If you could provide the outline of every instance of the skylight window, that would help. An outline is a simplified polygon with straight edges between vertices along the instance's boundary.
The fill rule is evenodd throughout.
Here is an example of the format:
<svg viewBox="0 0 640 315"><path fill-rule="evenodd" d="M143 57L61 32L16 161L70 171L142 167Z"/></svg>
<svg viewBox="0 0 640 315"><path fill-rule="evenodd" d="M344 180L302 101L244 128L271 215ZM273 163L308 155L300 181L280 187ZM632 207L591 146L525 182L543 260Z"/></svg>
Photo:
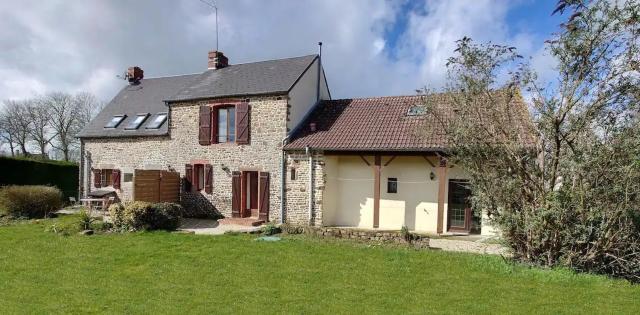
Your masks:
<svg viewBox="0 0 640 315"><path fill-rule="evenodd" d="M425 106L421 105L415 105L411 107L408 110L406 115L409 116L422 116L426 114L426 110Z"/></svg>
<svg viewBox="0 0 640 315"><path fill-rule="evenodd" d="M126 117L126 115L116 115L112 117L112 119L103 127L106 128L116 128Z"/></svg>
<svg viewBox="0 0 640 315"><path fill-rule="evenodd" d="M155 117L146 127L148 129L158 129L166 121L167 117L167 113L158 113Z"/></svg>
<svg viewBox="0 0 640 315"><path fill-rule="evenodd" d="M125 129L130 130L134 130L138 128L146 119L149 115L148 113L143 113L145 114L137 114L135 119L130 122L129 123L125 128Z"/></svg>

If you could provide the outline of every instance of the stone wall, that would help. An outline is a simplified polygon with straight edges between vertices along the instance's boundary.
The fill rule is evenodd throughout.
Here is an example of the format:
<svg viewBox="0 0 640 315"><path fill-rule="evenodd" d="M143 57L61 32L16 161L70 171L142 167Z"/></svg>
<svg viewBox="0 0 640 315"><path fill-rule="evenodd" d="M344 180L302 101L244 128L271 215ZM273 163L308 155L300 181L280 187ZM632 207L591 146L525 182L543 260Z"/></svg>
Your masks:
<svg viewBox="0 0 640 315"><path fill-rule="evenodd" d="M310 223L316 226L322 226L322 221L323 205L322 203L326 180L324 169L324 157L322 152L313 152L313 174L314 178L313 185L313 209L311 219L309 217L309 178L310 174L309 161L309 157L303 152L291 152L287 155L286 166L287 175L285 181L286 183L285 202L286 223L298 225L307 225ZM291 176L292 170L295 170L296 177L292 181Z"/></svg>
<svg viewBox="0 0 640 315"><path fill-rule="evenodd" d="M183 177L186 165L198 161L205 161L213 166L213 193L208 195L205 191L182 194L187 207L204 207L211 211L216 211L225 216L231 216L231 171L253 170L270 173L270 207L269 220L280 221L280 193L282 139L286 136L287 96L250 97L250 145L240 145L225 143L203 146L198 143L198 118L199 106L219 101L203 101L171 104L169 122L169 136L164 137L84 139L88 165L94 168L115 168L121 170L123 180L118 194L121 200L130 200L133 195L133 182L124 182L124 173L132 173L136 169L161 169L178 171ZM94 180L88 178L92 186Z"/></svg>
<svg viewBox="0 0 640 315"><path fill-rule="evenodd" d="M397 231L386 231L364 230L349 228L325 227L318 227L307 226L298 228L306 234L308 234L323 237L328 237L357 240L361 241L387 243L398 244L410 244L417 248L428 248L430 244L430 238L422 235L412 234L406 236Z"/></svg>

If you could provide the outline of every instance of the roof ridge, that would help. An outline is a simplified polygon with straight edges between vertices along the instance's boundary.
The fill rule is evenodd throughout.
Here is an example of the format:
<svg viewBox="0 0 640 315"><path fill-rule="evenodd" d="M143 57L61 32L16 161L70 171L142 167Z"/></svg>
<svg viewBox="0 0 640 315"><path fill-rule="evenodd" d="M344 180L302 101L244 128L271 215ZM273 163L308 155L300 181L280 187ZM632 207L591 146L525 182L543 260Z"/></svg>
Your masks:
<svg viewBox="0 0 640 315"><path fill-rule="evenodd" d="M420 97L424 95L396 95L394 96L387 96L367 97L362 97L346 98L338 99L324 100L324 102L332 102L343 101L364 100L371 100L382 99L403 98L411 98ZM440 94L445 94L443 93L437 93Z"/></svg>
<svg viewBox="0 0 640 315"><path fill-rule="evenodd" d="M313 56L314 57L318 56L318 54L311 54L307 55L298 56L283 58L271 59L256 61L246 62L242 63L230 64L227 67L237 66L238 65L255 64L268 62L295 59L301 59L299 58L309 57Z"/></svg>
<svg viewBox="0 0 640 315"><path fill-rule="evenodd" d="M143 80L150 80L159 79L172 78L184 76L189 76L198 75L202 74L202 72L199 72L195 73L185 74L171 75L155 77L151 77L143 78Z"/></svg>

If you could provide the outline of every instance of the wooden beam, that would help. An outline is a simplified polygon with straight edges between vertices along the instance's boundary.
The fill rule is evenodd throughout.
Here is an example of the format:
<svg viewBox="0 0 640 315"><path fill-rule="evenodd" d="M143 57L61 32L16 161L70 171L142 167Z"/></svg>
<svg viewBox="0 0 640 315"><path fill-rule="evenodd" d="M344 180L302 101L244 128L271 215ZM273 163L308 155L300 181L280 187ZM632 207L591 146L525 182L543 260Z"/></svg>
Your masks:
<svg viewBox="0 0 640 315"><path fill-rule="evenodd" d="M445 195L447 180L447 160L441 156L440 158L439 166L437 168L437 174L439 183L438 188L438 196L437 219L437 233L442 235L443 231L443 227Z"/></svg>
<svg viewBox="0 0 640 315"><path fill-rule="evenodd" d="M384 165L385 167L389 165L397 156L398 155L393 155L395 156L392 156L390 160L387 161Z"/></svg>
<svg viewBox="0 0 640 315"><path fill-rule="evenodd" d="M428 156L424 155L423 156L423 157L431 166L435 168L436 166L429 158Z"/></svg>
<svg viewBox="0 0 640 315"><path fill-rule="evenodd" d="M374 214L373 223L373 228L379 228L380 193L380 187L381 159L381 155L375 155L375 164L373 168L374 170L374 203L373 216Z"/></svg>
<svg viewBox="0 0 640 315"><path fill-rule="evenodd" d="M363 155L359 155L360 157L364 162L364 164L365 162L367 166L371 166L371 165L366 159Z"/></svg>

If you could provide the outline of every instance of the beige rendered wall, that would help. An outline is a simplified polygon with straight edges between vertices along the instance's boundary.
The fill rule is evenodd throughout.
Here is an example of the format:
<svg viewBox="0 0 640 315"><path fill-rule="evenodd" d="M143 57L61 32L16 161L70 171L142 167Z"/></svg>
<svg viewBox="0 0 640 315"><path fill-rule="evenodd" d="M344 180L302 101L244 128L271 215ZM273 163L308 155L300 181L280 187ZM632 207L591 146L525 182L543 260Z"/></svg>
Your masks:
<svg viewBox="0 0 640 315"><path fill-rule="evenodd" d="M398 156L381 171L380 229L399 230L404 224L411 230L420 232L437 233L437 214L439 177L430 180L430 173L438 174L436 170L422 156ZM364 228L373 228L373 195L374 175L372 167L365 164L360 156L325 156L325 171L326 185L323 197L323 225L330 226L348 226ZM463 179L467 177L459 167L447 168L445 196L448 196L448 179ZM387 193L387 181L390 177L398 179L398 193ZM486 223L486 216L483 216L482 235L491 235L495 231ZM445 199L443 226L446 233L447 211L447 200ZM382 159L382 165L386 164L392 157L385 155ZM365 156L369 163L373 165L373 156ZM431 162L437 166L437 160L432 157Z"/></svg>

